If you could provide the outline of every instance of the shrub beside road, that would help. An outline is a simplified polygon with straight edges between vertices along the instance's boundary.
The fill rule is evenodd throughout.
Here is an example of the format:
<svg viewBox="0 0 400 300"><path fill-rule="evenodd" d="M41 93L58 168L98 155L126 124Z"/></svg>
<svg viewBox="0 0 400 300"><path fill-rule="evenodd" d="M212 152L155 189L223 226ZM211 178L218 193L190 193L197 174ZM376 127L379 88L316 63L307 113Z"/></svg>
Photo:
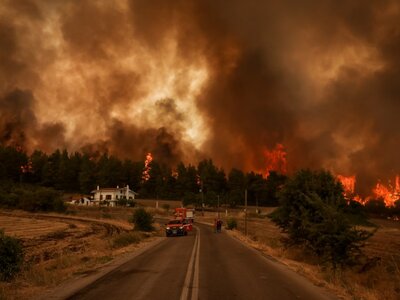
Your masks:
<svg viewBox="0 0 400 300"><path fill-rule="evenodd" d="M0 231L0 280L5 281L13 279L15 275L19 272L22 266L24 257L22 246L19 240L15 238L5 235L3 230L1 228Z"/></svg>

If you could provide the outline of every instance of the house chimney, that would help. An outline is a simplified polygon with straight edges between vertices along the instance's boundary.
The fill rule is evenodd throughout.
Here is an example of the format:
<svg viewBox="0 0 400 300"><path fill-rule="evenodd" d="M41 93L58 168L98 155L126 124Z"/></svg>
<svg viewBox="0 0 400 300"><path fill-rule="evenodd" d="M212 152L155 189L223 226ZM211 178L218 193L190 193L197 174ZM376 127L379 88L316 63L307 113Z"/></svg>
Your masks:
<svg viewBox="0 0 400 300"><path fill-rule="evenodd" d="M97 185L97 190L99 190L99 185Z"/></svg>
<svg viewBox="0 0 400 300"><path fill-rule="evenodd" d="M117 185L117 189L119 189L119 185Z"/></svg>

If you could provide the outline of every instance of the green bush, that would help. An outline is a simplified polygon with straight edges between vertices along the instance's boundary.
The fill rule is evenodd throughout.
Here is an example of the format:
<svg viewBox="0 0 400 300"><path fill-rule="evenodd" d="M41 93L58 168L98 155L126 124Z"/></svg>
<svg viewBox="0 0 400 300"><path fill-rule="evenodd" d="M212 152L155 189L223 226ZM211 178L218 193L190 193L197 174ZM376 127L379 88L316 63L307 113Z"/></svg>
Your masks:
<svg viewBox="0 0 400 300"><path fill-rule="evenodd" d="M139 208L134 211L134 212L132 217L130 221L134 224L134 228L135 230L146 231L152 231L153 229L153 218L152 214L148 212L143 208Z"/></svg>
<svg viewBox="0 0 400 300"><path fill-rule="evenodd" d="M229 218L228 220L227 218L227 223L226 228L230 230L236 229L237 227L237 220L234 218Z"/></svg>
<svg viewBox="0 0 400 300"><path fill-rule="evenodd" d="M117 205L119 206L123 206L134 207L136 203L135 202L135 201L131 199L121 198L117 201Z"/></svg>
<svg viewBox="0 0 400 300"><path fill-rule="evenodd" d="M136 203L134 200L129 199L128 201L127 199L127 204L125 204L129 207L135 207Z"/></svg>
<svg viewBox="0 0 400 300"><path fill-rule="evenodd" d="M118 198L117 205L120 206L127 206L127 201L129 201L125 198L120 198L119 200Z"/></svg>
<svg viewBox="0 0 400 300"><path fill-rule="evenodd" d="M18 239L11 237L5 235L3 230L0 229L0 280L4 281L12 279L20 270L22 266L24 257L23 252L22 246Z"/></svg>
<svg viewBox="0 0 400 300"><path fill-rule="evenodd" d="M280 194L280 206L271 215L272 220L289 236L288 244L299 244L305 246L319 256L324 258L328 262L335 268L339 265L352 264L361 253L361 248L364 244L364 241L373 234L363 230L356 229L349 221L346 210L348 210L346 202L343 195L343 186L328 172L322 171L318 172L314 172L307 170L301 170L285 184Z"/></svg>

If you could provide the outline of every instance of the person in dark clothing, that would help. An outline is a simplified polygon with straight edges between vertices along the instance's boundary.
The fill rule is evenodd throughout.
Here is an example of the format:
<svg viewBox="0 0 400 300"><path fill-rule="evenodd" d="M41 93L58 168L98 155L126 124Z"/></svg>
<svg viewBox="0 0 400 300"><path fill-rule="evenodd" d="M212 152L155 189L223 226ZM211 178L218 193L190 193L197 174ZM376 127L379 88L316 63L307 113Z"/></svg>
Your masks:
<svg viewBox="0 0 400 300"><path fill-rule="evenodd" d="M217 232L221 233L219 232L221 232L222 224L222 220L218 219L217 222L216 226L217 228Z"/></svg>

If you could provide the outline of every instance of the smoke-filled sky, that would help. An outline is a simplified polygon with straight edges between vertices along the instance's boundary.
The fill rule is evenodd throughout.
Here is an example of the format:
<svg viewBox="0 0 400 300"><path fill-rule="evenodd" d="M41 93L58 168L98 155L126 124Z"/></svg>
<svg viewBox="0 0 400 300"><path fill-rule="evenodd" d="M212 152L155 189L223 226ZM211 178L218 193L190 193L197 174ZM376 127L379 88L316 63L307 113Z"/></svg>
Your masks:
<svg viewBox="0 0 400 300"><path fill-rule="evenodd" d="M370 187L379 179L386 180L400 172L400 1L270 0L266 1L214 0L103 0L46 0L2 0L0 7L0 144L24 146L27 151L38 148L49 152L55 149L107 151L122 158L143 160L147 152L152 152L155 160L174 164L180 161L195 163L200 159L210 157L221 167L260 171L265 168L265 152L281 143L286 148L289 172L303 167L328 169L338 174L357 175L359 186Z"/></svg>

